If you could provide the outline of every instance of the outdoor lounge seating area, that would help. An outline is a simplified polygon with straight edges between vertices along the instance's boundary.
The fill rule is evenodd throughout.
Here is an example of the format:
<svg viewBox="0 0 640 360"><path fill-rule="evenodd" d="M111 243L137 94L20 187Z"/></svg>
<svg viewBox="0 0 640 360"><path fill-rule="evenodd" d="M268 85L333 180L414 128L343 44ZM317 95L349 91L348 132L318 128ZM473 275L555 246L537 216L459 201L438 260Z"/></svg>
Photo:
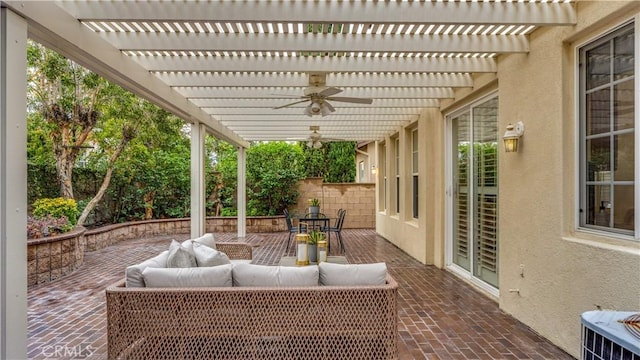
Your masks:
<svg viewBox="0 0 640 360"><path fill-rule="evenodd" d="M345 229L345 234L351 245L346 256L351 264L383 262L387 264L389 273L397 283L397 345L398 359L572 359L570 356L499 309L496 303L448 272L421 264L371 230ZM155 237L123 241L107 248L86 254L85 262L80 271L47 284L29 289L29 359L73 358L82 353L85 358L102 359L107 357L107 312L105 304L105 289L123 279L125 267L144 261L167 249L173 237ZM283 255L288 232L249 234L245 240L252 248L253 263L260 265L277 265ZM218 242L236 242L235 234L215 234ZM261 310L255 305L244 308L237 307L235 311L246 315L251 309ZM274 345L270 350L277 351L282 344L273 338L263 343ZM290 301L287 306L281 306L282 315L292 307ZM262 358L269 358L269 348L265 348ZM167 329L177 324L161 322ZM239 328L235 337L246 334ZM332 305L323 305L330 312ZM66 349L67 355L62 354L60 349ZM188 239L186 235L176 240ZM302 355L306 349L298 349ZM59 352L55 357L56 345Z"/></svg>

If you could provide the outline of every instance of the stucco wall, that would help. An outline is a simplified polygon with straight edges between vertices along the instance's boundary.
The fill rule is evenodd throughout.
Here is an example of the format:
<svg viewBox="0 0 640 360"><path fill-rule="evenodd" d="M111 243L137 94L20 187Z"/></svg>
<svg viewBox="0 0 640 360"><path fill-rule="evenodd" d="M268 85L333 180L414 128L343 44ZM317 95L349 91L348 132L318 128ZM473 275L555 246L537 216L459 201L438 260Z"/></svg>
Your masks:
<svg viewBox="0 0 640 360"><path fill-rule="evenodd" d="M636 5L619 12L623 2L579 2L577 6L579 23L576 27L553 28L533 33L530 39L530 52L525 55L511 55L498 59L499 94L499 128L504 129L509 122L524 121L526 128L520 152L512 154L501 153L499 160L500 208L500 307L575 356L579 355L580 327L580 313L598 307L621 310L640 310L640 249L637 242L593 235L575 230L577 209L576 190L577 153L575 107L575 46L590 40L592 34L600 35L631 16L629 10L638 11ZM519 289L519 293L511 292L507 289Z"/></svg>
<svg viewBox="0 0 640 360"><path fill-rule="evenodd" d="M378 208L376 228L377 232L421 262L446 267L447 208L446 203L450 193L447 184L445 115L497 91L499 97L498 132L500 137L508 123L523 121L526 127L519 152L506 154L499 144L499 296L497 300L503 309L574 356L579 357L580 331L580 313L598 308L633 311L640 311L640 242L576 230L577 222L577 140L575 58L576 47L602 35L620 23L640 15L640 1L578 1L577 5L578 25L538 30L530 34L530 53L502 56L497 59L498 72L474 76L474 87L456 90L454 99L442 102L441 109L425 109L417 123L420 133L420 218L411 220L409 151L410 138L405 127L398 132L401 141L400 182L402 206L399 214L395 213L393 137L384 139L388 188L386 195L387 209ZM377 185L380 195L383 182L381 173Z"/></svg>

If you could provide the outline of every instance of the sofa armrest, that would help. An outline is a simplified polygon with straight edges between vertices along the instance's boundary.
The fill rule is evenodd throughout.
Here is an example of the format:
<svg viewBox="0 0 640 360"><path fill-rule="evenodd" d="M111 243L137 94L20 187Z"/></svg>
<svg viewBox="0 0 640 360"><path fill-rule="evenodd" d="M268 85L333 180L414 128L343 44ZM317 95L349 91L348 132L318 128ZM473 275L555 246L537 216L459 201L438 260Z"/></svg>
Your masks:
<svg viewBox="0 0 640 360"><path fill-rule="evenodd" d="M252 260L252 246L246 243L234 242L216 242L216 248L220 251L225 253L230 259L235 260Z"/></svg>

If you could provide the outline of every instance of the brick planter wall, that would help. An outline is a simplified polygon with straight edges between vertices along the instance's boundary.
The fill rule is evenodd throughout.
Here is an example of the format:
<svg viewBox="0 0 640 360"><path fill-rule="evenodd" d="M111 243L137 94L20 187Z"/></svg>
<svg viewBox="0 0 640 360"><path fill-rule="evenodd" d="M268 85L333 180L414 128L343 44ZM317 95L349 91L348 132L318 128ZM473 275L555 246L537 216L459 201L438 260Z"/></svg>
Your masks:
<svg viewBox="0 0 640 360"><path fill-rule="evenodd" d="M28 249L27 253L28 269L28 286L46 283L59 278L72 272L82 265L84 257L84 235L87 230L83 227L78 227L72 231L64 234L37 239L28 240Z"/></svg>

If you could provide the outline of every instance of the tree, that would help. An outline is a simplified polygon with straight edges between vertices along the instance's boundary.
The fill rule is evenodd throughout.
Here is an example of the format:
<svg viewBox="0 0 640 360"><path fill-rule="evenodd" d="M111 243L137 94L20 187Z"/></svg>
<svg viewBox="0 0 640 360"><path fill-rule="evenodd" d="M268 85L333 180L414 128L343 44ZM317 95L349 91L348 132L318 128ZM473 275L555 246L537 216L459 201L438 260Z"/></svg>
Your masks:
<svg viewBox="0 0 640 360"><path fill-rule="evenodd" d="M355 150L356 142L341 141L339 142L328 142L318 149L307 147L303 141L298 144L303 149L305 168L307 177L322 177L325 182L355 182Z"/></svg>
<svg viewBox="0 0 640 360"><path fill-rule="evenodd" d="M265 143L254 143L247 151L246 173L247 181L247 214L251 216L280 214L287 207L296 203L298 194L296 186L298 181L304 177L304 160L301 146L284 142L267 142ZM237 187L237 152L235 148L224 148L219 154L219 161L216 166L216 170L220 172L224 188L220 190L223 205L227 208L236 208L235 196ZM229 215L229 209L223 213Z"/></svg>
<svg viewBox="0 0 640 360"><path fill-rule="evenodd" d="M40 45L30 42L28 48L27 58L29 67L28 78L28 97L30 110L39 112L41 118L46 124L45 133L51 140L60 190L60 195L65 198L74 198L72 180L73 168L80 153L87 147L86 143L92 131L98 120L99 113L96 107L102 100L102 92L109 85L104 79L56 53L47 49Z"/></svg>
<svg viewBox="0 0 640 360"><path fill-rule="evenodd" d="M105 175L98 191L88 202L78 220L78 224L82 225L90 213L104 195L108 187L112 176L114 164L129 142L135 137L137 129L151 118L148 114L158 111L156 107L116 85L110 83L96 74L38 44L30 42L28 48L28 103L31 120L41 125L42 133L38 136L50 139L61 196L65 198L74 198L73 183L73 171L79 157L95 156L100 153ZM36 146L27 146L35 154L41 149Z"/></svg>
<svg viewBox="0 0 640 360"><path fill-rule="evenodd" d="M303 158L302 152L299 146L282 142L269 142L252 145L247 152L247 167L246 171L248 196L248 215L271 215L280 214L287 207L296 203L298 194L296 186L298 181L304 177Z"/></svg>

